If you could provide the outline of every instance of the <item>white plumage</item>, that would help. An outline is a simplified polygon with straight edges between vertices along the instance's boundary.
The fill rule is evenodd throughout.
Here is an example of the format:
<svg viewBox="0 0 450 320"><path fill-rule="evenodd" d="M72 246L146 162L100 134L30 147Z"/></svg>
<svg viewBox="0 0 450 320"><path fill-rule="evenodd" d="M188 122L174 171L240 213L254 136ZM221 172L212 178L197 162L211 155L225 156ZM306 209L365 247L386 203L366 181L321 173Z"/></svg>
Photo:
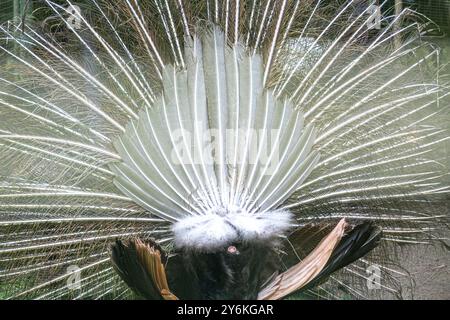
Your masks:
<svg viewBox="0 0 450 320"><path fill-rule="evenodd" d="M383 15L380 31L367 28L370 18L368 6L355 14L352 1L286 0L248 1L185 1L87 0L86 10L74 16L70 8L72 1L55 2L47 0L41 2L48 25L11 22L0 27L0 291L10 298L130 298L130 293L111 267L108 249L113 239L131 237L152 238L170 250L174 245L208 251L235 240L280 238L286 252L279 251L279 258L305 256L285 238L291 229L331 223L345 217L350 224L374 220L384 233L379 251L348 266L322 286L328 297L336 297L336 288L344 286L356 297L368 297L365 289L348 283L366 283L365 269L374 263L383 266L384 285L390 293L398 291L389 275L396 261L391 249L396 244L433 242L442 238L439 229L448 224L449 164L448 149L448 78L439 64L440 50L423 39L429 23L400 23L415 16L408 8L396 16ZM78 265L83 273L80 291L72 292L66 285L68 266ZM80 19L81 29L70 23L71 18Z"/></svg>
<svg viewBox="0 0 450 320"><path fill-rule="evenodd" d="M191 44L185 46L184 61L188 67L178 70L172 66L166 66L163 71L163 93L155 104L140 111L138 120L132 121L127 125L125 133L116 140L114 145L123 162L110 165L116 176L114 182L121 191L143 207L170 222L174 222L175 244L206 250L210 247L217 248L234 239L265 238L280 236L293 224L290 213L275 210L302 184L319 160L318 152L312 150L317 132L311 124L305 127L302 113L294 110L292 103L285 99L276 99L271 91L263 87L263 64L260 55L242 52L240 42L229 48L225 43L223 32L215 28L199 39L196 35ZM238 78L238 87L234 82Z"/></svg>
<svg viewBox="0 0 450 320"><path fill-rule="evenodd" d="M182 248L187 248L206 252L216 250L229 244L238 241L248 241L250 240L263 241L273 240L274 237L283 235L286 231L293 227L293 215L288 211L278 210L260 214L252 214L238 210L229 209L221 215L220 211L198 216L187 217L174 224L172 228L174 232L174 242L177 247Z"/></svg>

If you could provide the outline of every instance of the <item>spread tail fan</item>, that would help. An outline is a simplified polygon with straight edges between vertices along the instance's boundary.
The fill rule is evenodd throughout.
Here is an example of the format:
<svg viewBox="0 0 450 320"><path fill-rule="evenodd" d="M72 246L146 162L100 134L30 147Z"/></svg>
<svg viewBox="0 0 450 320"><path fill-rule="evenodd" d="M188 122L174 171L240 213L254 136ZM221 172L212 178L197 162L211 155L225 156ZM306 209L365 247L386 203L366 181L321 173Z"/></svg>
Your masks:
<svg viewBox="0 0 450 320"><path fill-rule="evenodd" d="M139 114L139 119L128 124L124 135L119 137L114 145L123 162L110 165L116 175L114 183L121 191L150 212L173 223L174 241L178 247L195 246L203 250L213 249L224 245L239 234L244 239L256 237L263 239L275 234L280 234L292 224L289 212L276 210L295 189L306 179L319 160L318 152L312 150L316 134L313 125L303 127L303 114L295 110L290 102L285 99L277 100L271 91L263 88L263 65L260 55L236 54L237 47L226 48L222 31L215 30L206 35L202 43L195 37L193 45L186 48L185 63L193 67L178 72L172 67L166 67L163 71L163 94L151 108L145 108ZM191 136L194 131L198 138Z"/></svg>
<svg viewBox="0 0 450 320"><path fill-rule="evenodd" d="M347 297L370 298L376 292L368 290L366 269L376 266L382 271L382 294L400 294L394 276L405 275L395 253L399 245L436 243L448 234L449 173L449 89L439 49L423 39L434 24L408 9L390 16L389 1L357 5L351 0L184 1L88 0L82 3L44 0L36 4L35 19L6 22L0 28L0 298L43 299L132 298L133 291L147 298L234 298L281 297L299 290L327 298Z"/></svg>

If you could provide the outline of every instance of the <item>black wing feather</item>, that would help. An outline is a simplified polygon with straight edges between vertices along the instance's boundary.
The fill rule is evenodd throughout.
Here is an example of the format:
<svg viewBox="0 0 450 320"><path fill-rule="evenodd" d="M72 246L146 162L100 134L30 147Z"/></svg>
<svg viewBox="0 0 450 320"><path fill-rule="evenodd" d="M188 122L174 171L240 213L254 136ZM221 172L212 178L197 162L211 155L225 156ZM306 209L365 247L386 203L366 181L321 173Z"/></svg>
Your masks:
<svg viewBox="0 0 450 320"><path fill-rule="evenodd" d="M133 291L145 299L156 299L161 300L162 298L160 292L155 287L150 277L143 266L139 261L135 245L133 241L126 241L126 244L121 240L117 239L111 247L111 251L110 253L112 262L114 268L121 278L129 287Z"/></svg>
<svg viewBox="0 0 450 320"><path fill-rule="evenodd" d="M365 255L373 249L378 246L380 240L382 235L382 232L380 228L375 226L370 222L366 222L355 226L349 233L344 236L335 249L330 257L329 261L315 279L311 281L308 285L302 288L302 291L312 288L325 280L333 273L357 260Z"/></svg>

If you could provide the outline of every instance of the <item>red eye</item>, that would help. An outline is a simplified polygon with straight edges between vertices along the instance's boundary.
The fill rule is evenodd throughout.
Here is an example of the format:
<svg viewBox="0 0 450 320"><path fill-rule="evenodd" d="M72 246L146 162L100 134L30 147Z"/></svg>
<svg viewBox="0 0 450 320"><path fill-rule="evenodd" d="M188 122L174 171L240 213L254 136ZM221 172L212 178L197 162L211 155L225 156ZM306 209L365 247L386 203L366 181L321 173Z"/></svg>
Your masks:
<svg viewBox="0 0 450 320"><path fill-rule="evenodd" d="M234 254L235 255L239 254L239 252L235 246L230 246L227 248L227 252L230 254Z"/></svg>

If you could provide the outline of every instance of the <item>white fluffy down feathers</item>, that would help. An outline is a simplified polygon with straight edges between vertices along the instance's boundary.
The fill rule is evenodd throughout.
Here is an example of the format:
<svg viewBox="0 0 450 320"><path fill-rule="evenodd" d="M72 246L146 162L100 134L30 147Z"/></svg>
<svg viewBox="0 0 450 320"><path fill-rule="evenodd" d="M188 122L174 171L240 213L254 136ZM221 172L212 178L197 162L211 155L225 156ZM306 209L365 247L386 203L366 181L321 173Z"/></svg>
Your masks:
<svg viewBox="0 0 450 320"><path fill-rule="evenodd" d="M145 108L139 115L139 119L130 122L125 132L114 144L122 160L111 165L112 171L116 174L114 182L121 191L150 212L173 224L174 241L175 247L211 251L234 241L242 241L274 239L282 235L292 224L292 215L281 206L313 171L320 157L319 152L313 148L317 132L313 124L304 124L304 116L289 100L275 97L274 93L264 87L263 78L264 64L259 54L242 54L239 44L228 48L222 31L214 29L201 38L195 37L192 44L186 46L187 69L178 70L169 65L165 67L163 79L163 94L152 108ZM207 135L205 143L203 133L209 130L218 132L217 138ZM183 132L181 141L182 151L178 151L179 139L175 132ZM192 190L196 190L196 197L190 197ZM182 159L181 154L188 156Z"/></svg>
<svg viewBox="0 0 450 320"><path fill-rule="evenodd" d="M208 252L230 244L235 241L262 240L268 240L280 235L293 226L293 216L288 210L277 210L275 211L269 211L262 214L254 214L231 211L224 215L212 213L184 218L172 226L175 245L179 248L188 248Z"/></svg>

